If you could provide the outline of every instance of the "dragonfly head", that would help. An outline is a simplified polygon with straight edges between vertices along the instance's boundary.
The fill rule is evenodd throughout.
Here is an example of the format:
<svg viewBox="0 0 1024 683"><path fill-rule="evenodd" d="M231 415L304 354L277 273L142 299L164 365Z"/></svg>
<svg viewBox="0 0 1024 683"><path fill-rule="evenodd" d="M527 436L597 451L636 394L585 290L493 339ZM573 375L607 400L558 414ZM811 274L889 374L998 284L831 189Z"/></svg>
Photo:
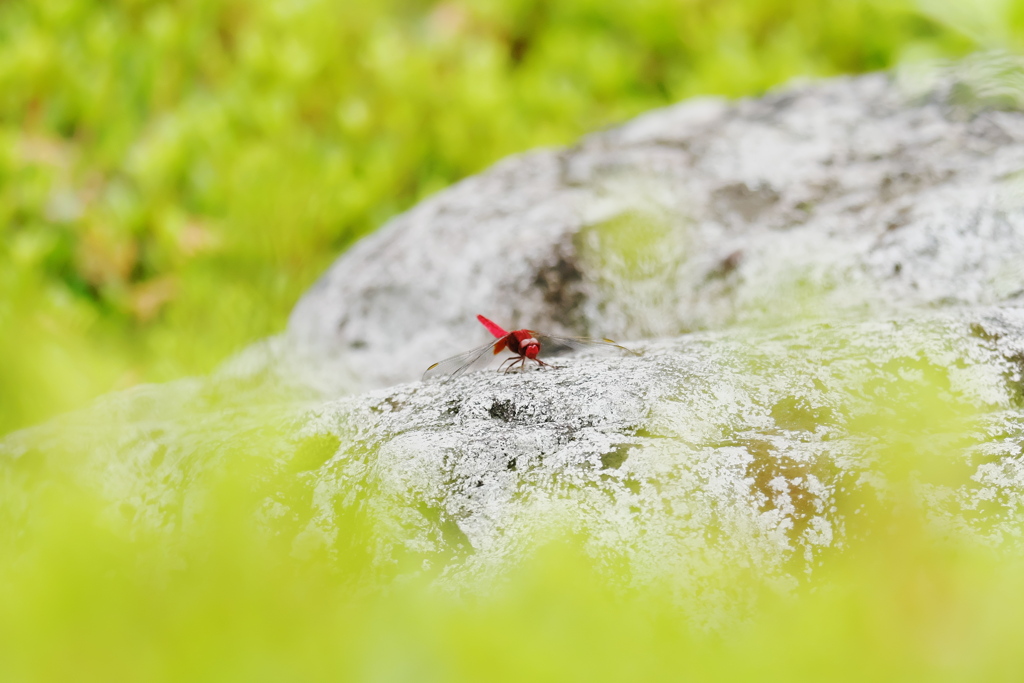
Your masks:
<svg viewBox="0 0 1024 683"><path fill-rule="evenodd" d="M522 341L520 344L520 348L523 355L532 360L536 358L540 350L540 345L538 341L532 337Z"/></svg>

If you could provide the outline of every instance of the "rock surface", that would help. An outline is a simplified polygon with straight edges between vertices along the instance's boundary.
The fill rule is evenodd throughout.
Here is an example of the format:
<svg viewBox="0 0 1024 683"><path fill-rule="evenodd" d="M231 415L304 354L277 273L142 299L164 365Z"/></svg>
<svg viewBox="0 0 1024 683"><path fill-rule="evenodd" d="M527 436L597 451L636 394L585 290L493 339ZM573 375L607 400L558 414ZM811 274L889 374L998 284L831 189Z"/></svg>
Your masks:
<svg viewBox="0 0 1024 683"><path fill-rule="evenodd" d="M343 446L321 468L316 481L317 532L330 539L339 498L371 477L403 555L414 552L458 581L507 568L548 518L586 532L597 557L624 557L641 581L680 571L693 583L705 571L736 563L778 580L808 572L828 553L845 547L851 518L866 504L909 482L933 520L951 534L967 529L999 544L1015 531L1024 500L1024 470L1020 464L1024 417L1024 311L991 309L866 323L797 325L771 332L693 334L678 340L644 344L641 357L573 359L561 368L509 375L482 373L447 383L412 384L330 403L308 414L302 438L336 437ZM914 466L904 481L883 459L895 439ZM936 479L951 461L961 473Z"/></svg>
<svg viewBox="0 0 1024 683"><path fill-rule="evenodd" d="M262 460L290 483L261 493L256 518L275 525L290 553L343 557L352 520L372 520L374 561L399 573L427 573L453 588L502 575L555 526L584 537L591 555L643 582L675 577L705 622L714 622L711 576L727 566L785 588L857 539L861 515L887 500L912 498L937 529L1009 548L1020 543L1024 474L1024 117L989 73L1007 62L988 58L928 71L929 84L884 73L804 85L750 101L695 100L646 115L624 126L588 137L572 149L534 152L504 162L409 211L344 255L296 307L286 334L251 348L210 377L107 396L90 409L0 440L7 482L25 468L66 473L110 502L112 514L132 525L181 534L203 516L203 472L239 468L248 460ZM506 375L483 371L452 381L414 382L427 364L486 340L477 311L504 323L564 333L618 337L641 354L565 358L559 368Z"/></svg>
<svg viewBox="0 0 1024 683"><path fill-rule="evenodd" d="M747 324L774 325L805 317L872 316L910 307L1024 302L1024 118L1017 107L1024 96L1012 87L1024 68L1010 58L981 56L961 64L902 74L881 73L799 85L762 98L734 103L701 98L647 114L621 127L589 136L571 149L538 151L512 158L439 194L397 218L345 254L296 306L289 323L288 342L332 364L342 387L379 387L416 379L432 361L487 340L473 318L478 312L514 327L630 341Z"/></svg>
<svg viewBox="0 0 1024 683"><path fill-rule="evenodd" d="M201 522L207 503L203 479L210 470L246 471L248 460L264 460L289 483L262 491L255 517L271 524L289 553L345 561L353 520L371 521L374 562L397 575L427 574L451 589L490 585L532 553L538 540L569 530L601 566L625 572L636 586L671 579L698 622L711 625L754 600L754 595L720 595L723 571L748 572L758 579L741 585L789 589L833 555L856 543L869 515L896 502L921 508L934 532L1018 550L1024 504L1024 309L994 308L937 312L869 322L795 324L768 331L705 332L636 346L640 354L565 358L558 368L510 374L480 372L449 382L412 383L324 403L294 400L259 405L257 389L226 408L207 382L185 382L109 396L92 411L7 438L0 446L17 464L69 473L111 502L111 514L132 526L174 536Z"/></svg>

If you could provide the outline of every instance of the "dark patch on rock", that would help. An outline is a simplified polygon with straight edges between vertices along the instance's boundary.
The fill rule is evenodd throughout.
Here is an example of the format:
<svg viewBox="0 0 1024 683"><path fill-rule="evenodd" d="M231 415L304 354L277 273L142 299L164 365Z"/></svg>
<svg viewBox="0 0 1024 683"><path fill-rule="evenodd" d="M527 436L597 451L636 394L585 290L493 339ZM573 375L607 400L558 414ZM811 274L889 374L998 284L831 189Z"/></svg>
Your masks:
<svg viewBox="0 0 1024 683"><path fill-rule="evenodd" d="M909 224L911 219L909 210L905 207L903 207L890 219L886 223L886 232L891 232L899 229Z"/></svg>
<svg viewBox="0 0 1024 683"><path fill-rule="evenodd" d="M971 336L989 342L997 341L1003 336L1001 333L988 330L983 324L976 322L970 324L969 329Z"/></svg>
<svg viewBox="0 0 1024 683"><path fill-rule="evenodd" d="M651 424L652 416L649 412L647 416L648 424L631 426L623 430L624 435L637 437L641 439L661 439L666 438L663 434L659 434L647 428Z"/></svg>
<svg viewBox="0 0 1024 683"><path fill-rule="evenodd" d="M754 221L776 205L780 198L779 193L768 185L762 184L755 187L751 187L744 183L732 183L719 188L713 192L711 202L713 207L720 216L726 217L736 213L743 221L750 222Z"/></svg>
<svg viewBox="0 0 1024 683"><path fill-rule="evenodd" d="M906 171L901 171L897 173L886 174L883 178L879 190L879 195L883 201L888 202L892 200L915 190L919 181L918 177Z"/></svg>
<svg viewBox="0 0 1024 683"><path fill-rule="evenodd" d="M552 252L550 260L540 266L533 277L532 287L540 291L546 310L571 328L580 329L579 325L584 325L585 317L580 309L587 299L582 286L584 278L572 240L568 239L557 244Z"/></svg>
<svg viewBox="0 0 1024 683"><path fill-rule="evenodd" d="M771 414L777 425L783 430L814 432L819 425L833 423L834 419L833 411L828 406L812 407L805 398L788 396L775 403L771 410Z"/></svg>
<svg viewBox="0 0 1024 683"><path fill-rule="evenodd" d="M619 469L628 457L628 453L630 446L629 444L620 444L612 450L601 455L602 469Z"/></svg>
<svg viewBox="0 0 1024 683"><path fill-rule="evenodd" d="M792 525L787 534L794 540L800 537L809 524L810 518L817 513L815 505L816 496L807 490L807 476L813 473L810 465L776 453L771 445L763 441L749 441L746 449L755 457L748 468L748 474L753 480L753 490L759 510L765 512L776 509L779 496L785 497L795 510L786 517L792 521Z"/></svg>
<svg viewBox="0 0 1024 683"><path fill-rule="evenodd" d="M459 553L471 552L473 547L469 539L454 520L450 518L442 508L422 502L417 506L417 511L432 524L442 537L446 547Z"/></svg>
<svg viewBox="0 0 1024 683"><path fill-rule="evenodd" d="M513 401L507 400L496 399L492 403L488 411L490 416L495 419L499 419L506 422L509 422L515 419L517 412L516 407Z"/></svg>
<svg viewBox="0 0 1024 683"><path fill-rule="evenodd" d="M729 446L738 445L744 447L755 458L755 462L770 457L774 450L774 446L770 443L766 441L758 439L741 439L735 442L726 441L721 444L724 446Z"/></svg>
<svg viewBox="0 0 1024 683"><path fill-rule="evenodd" d="M707 275L705 279L708 281L724 278L737 269L742 262L744 254L742 250L735 250L723 258Z"/></svg>

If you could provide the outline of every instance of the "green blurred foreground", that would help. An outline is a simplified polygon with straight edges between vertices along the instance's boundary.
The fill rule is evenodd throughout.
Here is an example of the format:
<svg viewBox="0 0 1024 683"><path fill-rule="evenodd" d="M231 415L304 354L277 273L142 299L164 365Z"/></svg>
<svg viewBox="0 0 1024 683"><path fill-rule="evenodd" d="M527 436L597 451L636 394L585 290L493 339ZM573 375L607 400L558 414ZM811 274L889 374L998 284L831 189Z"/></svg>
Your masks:
<svg viewBox="0 0 1024 683"><path fill-rule="evenodd" d="M1016 49L1024 37L1024 11L1020 2L935 0L640 0L628 3L529 0L330 2L8 0L0 3L0 394L0 433L44 419L112 389L206 371L239 346L281 329L292 304L340 251L399 210L508 154L540 145L567 144L587 132L695 94L751 95L798 75L820 76L885 68L906 59L959 55L981 47Z"/></svg>
<svg viewBox="0 0 1024 683"><path fill-rule="evenodd" d="M90 432L87 442L107 440L107 459L130 463L117 476L150 477L158 462L174 461L191 496L159 498L160 485L152 485L152 500L118 496L119 481L81 464L78 438L0 464L0 681L444 681L673 681L677 680L1018 681L1024 657L1018 641L1024 625L1024 562L1017 547L985 547L974 534L930 520L926 491L932 483L955 488L970 483L961 451L971 445L969 424L978 416L968 401L935 390L949 383L949 372L929 378L910 373L870 414L836 416L880 463L884 497L837 497L846 535L822 565L796 588L775 585L736 557L718 566L716 583L697 586L668 568L658 581L637 585L625 558L588 556L588 528L558 531L564 520L550 519L549 541L529 550L521 565L483 585L437 586L417 558L380 563L374 550L383 520L349 512L338 534L325 544L303 544L300 531L310 520L316 465L335 452L337 440L316 457L295 453L296 405L258 406L232 398L212 399L202 412L168 398L150 409L177 424L178 447L147 453L145 442L124 443L125 424ZM1020 542L1020 509L995 509L1008 542ZM349 492L365 500L379 494L369 485ZM268 499L297 514L274 514ZM680 609L680 596L701 613ZM750 369L768 379L773 368ZM154 508L173 523L153 520ZM691 544L699 559L703 542Z"/></svg>

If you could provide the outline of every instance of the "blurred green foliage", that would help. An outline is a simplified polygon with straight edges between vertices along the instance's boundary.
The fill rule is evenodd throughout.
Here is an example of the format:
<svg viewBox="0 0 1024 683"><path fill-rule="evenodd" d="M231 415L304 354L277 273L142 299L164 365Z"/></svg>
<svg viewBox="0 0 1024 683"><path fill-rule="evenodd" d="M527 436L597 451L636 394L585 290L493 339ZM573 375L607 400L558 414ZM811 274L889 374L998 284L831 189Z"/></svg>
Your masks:
<svg viewBox="0 0 1024 683"><path fill-rule="evenodd" d="M288 458L303 460L288 443L294 423L279 406L253 410L249 401L177 402L170 393L153 412L180 420L177 447L159 455L187 476L174 495L189 493L189 503L173 503L175 523L149 524L144 511L168 505L155 482L145 500L117 495L122 476L149 477L141 443L125 442L126 424L106 424L107 457L121 467L111 490L77 452L83 441L71 435L64 446L0 460L0 681L42 681L267 681L589 681L1016 681L1024 661L1017 639L1024 625L1024 561L1012 548L990 548L962 529L934 523L921 485L940 479L951 488L970 484L971 469L963 466L963 444L947 438L977 417L975 406L909 374L867 414L846 410L868 453L880 444L877 476L887 481L886 495L837 499L846 532L840 548L795 589L778 590L741 556L718 563L711 585L690 586L692 576L668 566L657 582L635 582L627 564L587 554L588 529L578 523L538 548L522 547L526 557L495 583L439 587L400 562L379 562L371 551L379 519L349 515L328 544L338 552L303 552L297 534L307 523L316 480L298 476ZM714 613L723 601L744 593L758 595L756 609L706 630L698 627L708 616L681 610L677 596L707 590L705 600L688 600ZM870 378L854 378L846 389L853 404L874 388ZM332 493L369 499L381 494L363 481ZM265 514L267 497L301 515ZM339 443L328 440L320 450L332 455ZM693 553L699 558L705 543L695 538ZM642 537L626 544L659 543ZM772 368L751 369L766 378Z"/></svg>
<svg viewBox="0 0 1024 683"><path fill-rule="evenodd" d="M0 433L40 420L107 390L204 371L252 339L280 330L293 303L339 252L401 209L508 154L540 145L568 144L583 133L695 94L753 95L797 75L819 76L884 68L906 58L962 54L978 47L1017 48L1024 35L1024 12L1016 1L987 0L968 12L951 0L638 0L634 2L509 0L339 2L322 0L243 2L239 0L4 0L0 10Z"/></svg>

